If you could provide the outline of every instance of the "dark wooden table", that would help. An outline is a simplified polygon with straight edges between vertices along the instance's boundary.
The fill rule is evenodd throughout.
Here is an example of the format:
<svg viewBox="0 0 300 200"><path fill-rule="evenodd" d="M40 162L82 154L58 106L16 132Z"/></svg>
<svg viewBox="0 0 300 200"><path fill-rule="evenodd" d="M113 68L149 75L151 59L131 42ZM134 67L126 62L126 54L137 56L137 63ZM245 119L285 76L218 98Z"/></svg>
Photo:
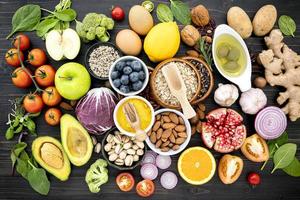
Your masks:
<svg viewBox="0 0 300 200"><path fill-rule="evenodd" d="M101 187L101 192L94 194L90 193L84 180L85 173L90 164L94 162L100 155L94 154L87 165L80 167L72 167L72 173L68 181L64 182L60 182L54 177L50 175L51 189L47 197L43 197L32 190L26 181L18 175L11 176L10 148L16 143L16 139L9 141L5 140L4 135L6 128L7 115L11 109L8 100L22 95L30 91L18 89L11 84L10 74L13 69L5 64L4 57L5 53L10 46L10 41L5 39L11 28L11 19L17 8L25 4L30 3L38 4L42 7L52 10L59 0L0 0L0 55L1 59L0 74L0 181L0 199L70 199L74 200L93 199L139 199L134 190L128 193L123 193L119 191L115 183L115 178L119 171L109 168L110 177L109 182ZM244 159L245 165L242 175L237 182L231 185L226 185L222 184L217 175L208 183L202 186L193 186L186 183L179 176L179 181L177 187L172 190L166 190L161 187L159 182L159 178L156 179L156 193L149 199L243 199L300 199L300 179L291 177L279 170L271 175L270 171L272 167L270 163L263 172L260 172L261 165L248 161L238 151L233 154L240 155ZM243 8L252 17L261 6L268 3L274 4L277 8L279 15L284 14L292 16L300 28L300 0L275 0L271 1L253 0L243 0L239 1L223 0L191 0L187 2L191 7L201 2L208 8L212 17L216 20L217 24L226 23L226 12L232 6L237 5ZM121 5L127 13L130 7L135 4L140 4L142 1L134 0L73 0L73 8L77 11L80 21L88 12L100 12L109 15L111 6L114 5ZM289 135L290 141L298 144L297 158L300 158L300 120L293 123L289 122L287 131ZM45 124L42 116L36 120L38 135L48 135L60 138L60 132L58 127L52 128ZM252 171L255 171L261 174L262 181L261 185L253 189L246 183L246 174ZM264 47L263 42L263 38L252 37L246 40L249 50L253 53L260 52ZM268 105L276 105L275 100L280 88L267 86L264 90L268 97ZM300 43L299 36L300 32L298 27L295 38L286 38L285 40L291 48L300 53ZM25 33L30 36L33 47L45 48L44 42L33 33ZM128 27L128 21L127 20L116 24L116 27L112 33L112 41L114 41L115 33L120 30ZM245 116L245 120L248 128L248 134L254 133L253 123L254 118L250 116ZM75 61L83 63L85 51L91 44L83 44L80 53ZM203 145L198 134L193 136L189 146ZM205 102L206 106L210 110L217 107L211 95ZM171 170L177 172L176 167L178 156L173 156ZM215 71L216 83L223 82L228 82ZM254 77L263 74L263 68L254 68ZM132 172L138 181L141 179L138 168ZM49 61L52 65L58 68L64 62L57 62ZM177 55L183 55L186 49L183 45ZM93 88L102 84L99 81L93 80ZM215 159L219 160L221 155L218 153L214 152ZM30 144L34 137L27 137L26 141ZM140 56L150 64L144 53ZM235 104L233 108L240 110L239 106ZM154 0L156 5L161 1Z"/></svg>

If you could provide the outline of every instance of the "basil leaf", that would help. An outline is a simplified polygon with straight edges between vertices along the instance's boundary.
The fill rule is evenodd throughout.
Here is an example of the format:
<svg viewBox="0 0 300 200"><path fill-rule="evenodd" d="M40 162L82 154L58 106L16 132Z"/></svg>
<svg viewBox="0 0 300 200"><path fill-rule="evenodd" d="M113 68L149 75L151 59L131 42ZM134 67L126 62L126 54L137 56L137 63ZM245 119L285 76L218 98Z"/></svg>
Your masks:
<svg viewBox="0 0 300 200"><path fill-rule="evenodd" d="M6 131L5 136L6 140L11 140L14 136L14 128L13 127L9 127Z"/></svg>
<svg viewBox="0 0 300 200"><path fill-rule="evenodd" d="M177 0L170 0L171 4L171 10L173 14L176 19L177 20L184 25L186 25L191 24L191 16L189 8L189 6L185 3L181 1Z"/></svg>
<svg viewBox="0 0 300 200"><path fill-rule="evenodd" d="M60 3L55 6L55 10L58 11L64 10L70 8L72 3L71 0L60 0Z"/></svg>
<svg viewBox="0 0 300 200"><path fill-rule="evenodd" d="M29 118L28 118L26 122L23 122L23 124L26 128L27 127L28 130L30 134L35 135L36 135L36 126L33 120Z"/></svg>
<svg viewBox="0 0 300 200"><path fill-rule="evenodd" d="M280 17L278 21L278 24L281 31L281 32L287 36L293 36L294 38L294 33L296 30L296 24L294 20L289 16L285 15L284 15L280 16Z"/></svg>
<svg viewBox="0 0 300 200"><path fill-rule="evenodd" d="M269 140L268 142L268 146L269 150L270 158L274 158L273 157L277 149L284 144L288 142L288 136L287 132L284 132L280 137L274 140Z"/></svg>
<svg viewBox="0 0 300 200"><path fill-rule="evenodd" d="M283 171L287 173L288 175L296 177L300 177L300 164L299 160L295 157L294 159L287 167L283 168Z"/></svg>
<svg viewBox="0 0 300 200"><path fill-rule="evenodd" d="M75 20L76 16L77 16L76 11L70 8L68 9L54 12L54 16L60 20L63 21L70 22L74 20Z"/></svg>
<svg viewBox="0 0 300 200"><path fill-rule="evenodd" d="M54 18L48 18L42 21L37 25L36 30L37 36L41 37L45 37L43 36L50 30L55 27L55 26L59 21L58 19Z"/></svg>
<svg viewBox="0 0 300 200"><path fill-rule="evenodd" d="M160 22L172 22L174 19L173 13L172 13L171 9L166 5L161 3L157 5L156 13L157 17Z"/></svg>
<svg viewBox="0 0 300 200"><path fill-rule="evenodd" d="M50 183L46 174L45 170L41 168L32 168L28 173L28 181L32 188L37 192L43 195L47 195L50 189Z"/></svg>
<svg viewBox="0 0 300 200"><path fill-rule="evenodd" d="M12 162L12 169L13 169L17 160L17 159L21 153L21 152L25 151L24 150L27 146L28 145L24 142L21 142L17 144L12 148L10 157Z"/></svg>
<svg viewBox="0 0 300 200"><path fill-rule="evenodd" d="M41 16L41 10L39 5L37 5L29 4L19 8L15 13L12 19L12 30L10 34L6 37L6 39L10 38L13 34L19 31L31 31L35 30L36 25L40 22Z"/></svg>
<svg viewBox="0 0 300 200"><path fill-rule="evenodd" d="M277 169L281 169L287 167L293 160L295 156L297 148L297 145L292 143L288 143L283 145L275 152L273 160L274 160L274 167L271 173L272 173Z"/></svg>

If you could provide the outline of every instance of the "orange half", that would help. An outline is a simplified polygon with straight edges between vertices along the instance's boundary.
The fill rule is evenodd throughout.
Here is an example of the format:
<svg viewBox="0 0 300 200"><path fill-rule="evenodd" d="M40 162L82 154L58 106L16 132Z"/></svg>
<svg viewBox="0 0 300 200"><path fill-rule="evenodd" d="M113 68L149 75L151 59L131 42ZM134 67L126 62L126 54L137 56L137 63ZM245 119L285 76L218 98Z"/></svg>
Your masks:
<svg viewBox="0 0 300 200"><path fill-rule="evenodd" d="M187 182L194 185L201 185L208 182L213 176L215 172L216 168L216 162L212 154L206 149L202 147L191 147L193 148L189 148L182 153L179 158L178 163L178 170L181 177Z"/></svg>

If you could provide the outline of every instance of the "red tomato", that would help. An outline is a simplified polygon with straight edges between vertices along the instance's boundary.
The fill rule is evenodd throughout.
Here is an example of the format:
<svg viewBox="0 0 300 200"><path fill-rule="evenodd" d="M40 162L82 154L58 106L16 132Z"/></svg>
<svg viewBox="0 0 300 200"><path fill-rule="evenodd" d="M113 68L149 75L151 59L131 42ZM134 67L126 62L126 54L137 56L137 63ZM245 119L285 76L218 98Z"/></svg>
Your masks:
<svg viewBox="0 0 300 200"><path fill-rule="evenodd" d="M8 65L12 66L17 67L21 65L21 63L19 59L18 52L18 50L14 48L10 48L12 49L9 49L5 55L5 59ZM22 61L24 61L24 56L23 52L20 51L20 56Z"/></svg>
<svg viewBox="0 0 300 200"><path fill-rule="evenodd" d="M50 126L55 126L59 124L60 123L60 119L62 114L60 110L57 108L51 108L47 110L44 117L47 124L52 125Z"/></svg>
<svg viewBox="0 0 300 200"><path fill-rule="evenodd" d="M47 59L46 54L42 49L36 48L34 49L33 49L29 52L28 56L28 60L30 64L36 67L38 67L45 64Z"/></svg>
<svg viewBox="0 0 300 200"><path fill-rule="evenodd" d="M47 87L53 85L54 85L54 80L56 71L55 70L52 66L48 65L43 65L36 69L35 74L35 79L39 85L43 87Z"/></svg>
<svg viewBox="0 0 300 200"><path fill-rule="evenodd" d="M116 181L116 182L121 191L122 191L126 192L131 190L134 186L135 182L133 176L129 173L121 173L117 176Z"/></svg>
<svg viewBox="0 0 300 200"><path fill-rule="evenodd" d="M61 101L62 99L56 88L53 86L49 86L51 87L48 87L43 91L42 96L43 101L46 105L50 106L54 106L58 105Z"/></svg>
<svg viewBox="0 0 300 200"><path fill-rule="evenodd" d="M259 185L261 181L260 175L256 173L253 172L249 174L247 178L249 184L253 186Z"/></svg>
<svg viewBox="0 0 300 200"><path fill-rule="evenodd" d="M14 40L13 44L16 49L18 48L18 46L20 41L20 47L19 47L21 51L23 51L29 49L30 45L30 40L28 36L23 34L19 34Z"/></svg>
<svg viewBox="0 0 300 200"><path fill-rule="evenodd" d="M12 81L15 86L19 88L27 88L33 84L31 83L33 83L31 78L29 74L27 73L29 72L30 73L29 69L26 69L29 71L27 72L21 67L20 67L16 69L15 69L12 74L11 77L12 77Z"/></svg>
<svg viewBox="0 0 300 200"><path fill-rule="evenodd" d="M121 7L117 6L113 8L111 12L111 15L114 20L120 21L124 19L125 18L125 14L123 9Z"/></svg>
<svg viewBox="0 0 300 200"><path fill-rule="evenodd" d="M44 105L44 104L41 97L39 95L35 94L30 94L26 95L26 96L23 101L23 105L25 110L30 113L37 113L41 111Z"/></svg>
<svg viewBox="0 0 300 200"><path fill-rule="evenodd" d="M144 197L148 197L152 195L154 193L155 189L155 185L154 185L153 181L145 179L145 180L140 181L136 186L136 191L139 196Z"/></svg>

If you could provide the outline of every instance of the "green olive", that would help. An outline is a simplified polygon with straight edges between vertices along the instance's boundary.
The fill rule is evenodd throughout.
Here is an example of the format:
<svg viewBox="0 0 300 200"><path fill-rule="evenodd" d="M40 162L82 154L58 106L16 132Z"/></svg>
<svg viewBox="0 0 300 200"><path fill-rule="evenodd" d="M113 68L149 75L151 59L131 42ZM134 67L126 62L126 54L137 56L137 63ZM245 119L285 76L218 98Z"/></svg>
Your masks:
<svg viewBox="0 0 300 200"><path fill-rule="evenodd" d="M228 45L224 44L222 44L218 47L217 52L218 57L223 58L227 57L228 53L229 53L229 49Z"/></svg>
<svg viewBox="0 0 300 200"><path fill-rule="evenodd" d="M233 47L232 47L229 52L227 56L227 59L231 61L237 61L238 60L240 56L240 52L237 48Z"/></svg>
<svg viewBox="0 0 300 200"><path fill-rule="evenodd" d="M238 72L240 69L240 65L235 61L231 61L227 62L226 65L225 63L223 67L225 68L223 69L229 72Z"/></svg>

